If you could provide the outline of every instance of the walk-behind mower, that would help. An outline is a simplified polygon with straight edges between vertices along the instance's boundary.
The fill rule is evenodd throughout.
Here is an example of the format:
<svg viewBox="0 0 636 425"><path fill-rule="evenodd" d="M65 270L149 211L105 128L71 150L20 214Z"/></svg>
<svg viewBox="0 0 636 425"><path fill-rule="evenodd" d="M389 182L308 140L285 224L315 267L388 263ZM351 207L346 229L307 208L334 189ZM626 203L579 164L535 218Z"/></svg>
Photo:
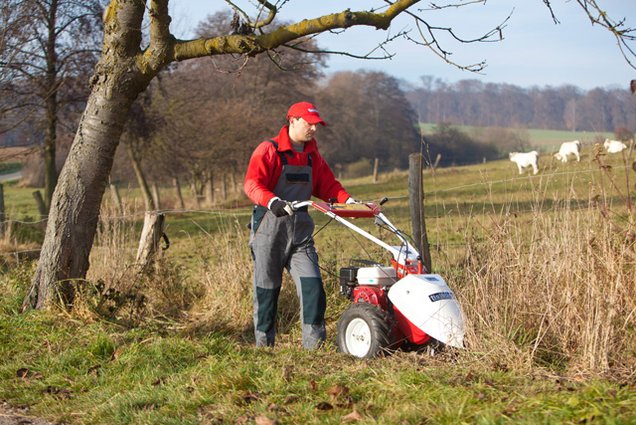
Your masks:
<svg viewBox="0 0 636 425"><path fill-rule="evenodd" d="M292 203L293 209L311 206L329 217L389 251L392 256L390 267L367 261L340 269L340 292L352 301L339 320L337 328L337 344L340 351L361 358L372 358L403 345L417 348L439 343L463 349L464 327L461 310L455 295L440 275L428 273L423 266L421 256L403 233L390 222L380 210L385 199L378 204L372 203L338 204L322 202L306 201ZM388 244L355 225L348 218L375 218L375 224L392 233L400 240L400 245L394 246Z"/></svg>

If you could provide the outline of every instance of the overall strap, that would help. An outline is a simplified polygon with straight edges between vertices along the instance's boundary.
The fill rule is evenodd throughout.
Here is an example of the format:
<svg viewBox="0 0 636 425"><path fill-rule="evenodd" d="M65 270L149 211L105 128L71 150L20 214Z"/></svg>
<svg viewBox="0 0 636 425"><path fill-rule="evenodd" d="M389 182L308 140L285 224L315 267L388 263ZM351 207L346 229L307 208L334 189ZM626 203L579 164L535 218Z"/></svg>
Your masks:
<svg viewBox="0 0 636 425"><path fill-rule="evenodd" d="M285 158L285 154L290 155L291 155L291 152L282 152L278 151L278 147L279 147L278 143L272 139L269 139L271 140L267 140L274 146L279 157L280 158L283 165L288 165L288 162L286 156Z"/></svg>
<svg viewBox="0 0 636 425"><path fill-rule="evenodd" d="M282 152L278 151L278 143L272 139L268 140L268 142L269 142L275 147L276 151L280 158L283 165L288 165L288 163L287 159L284 155L294 155L290 152L286 151L287 152ZM308 157L307 166L312 167L312 158L311 154L308 154Z"/></svg>

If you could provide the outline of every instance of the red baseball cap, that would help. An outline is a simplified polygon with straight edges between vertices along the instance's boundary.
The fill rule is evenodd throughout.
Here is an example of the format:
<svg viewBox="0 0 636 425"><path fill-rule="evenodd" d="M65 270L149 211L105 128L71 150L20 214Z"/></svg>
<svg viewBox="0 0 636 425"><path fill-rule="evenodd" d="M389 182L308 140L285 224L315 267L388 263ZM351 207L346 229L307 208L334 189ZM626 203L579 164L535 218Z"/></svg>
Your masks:
<svg viewBox="0 0 636 425"><path fill-rule="evenodd" d="M326 122L321 118L317 109L314 105L308 102L299 102L292 105L289 109L287 113L287 119L294 117L301 117L310 124L319 124L326 125Z"/></svg>

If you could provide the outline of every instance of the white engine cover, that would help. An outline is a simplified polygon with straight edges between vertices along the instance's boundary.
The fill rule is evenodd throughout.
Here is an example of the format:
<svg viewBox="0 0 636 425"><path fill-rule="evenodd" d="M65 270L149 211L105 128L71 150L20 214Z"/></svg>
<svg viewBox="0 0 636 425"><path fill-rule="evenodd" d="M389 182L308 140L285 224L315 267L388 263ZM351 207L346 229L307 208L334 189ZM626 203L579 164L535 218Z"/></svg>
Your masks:
<svg viewBox="0 0 636 425"><path fill-rule="evenodd" d="M388 298L411 323L430 336L445 344L463 349L464 329L464 323L460 307L454 294L440 275L434 274L409 274L390 287L388 294Z"/></svg>

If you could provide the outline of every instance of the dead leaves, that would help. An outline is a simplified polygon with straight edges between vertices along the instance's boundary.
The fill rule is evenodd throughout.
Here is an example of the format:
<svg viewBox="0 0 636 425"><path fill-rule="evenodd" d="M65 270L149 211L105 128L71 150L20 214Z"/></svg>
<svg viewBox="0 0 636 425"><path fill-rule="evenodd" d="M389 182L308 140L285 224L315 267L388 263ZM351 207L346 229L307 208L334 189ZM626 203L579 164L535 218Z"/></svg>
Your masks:
<svg viewBox="0 0 636 425"><path fill-rule="evenodd" d="M340 418L343 423L354 423L363 419L363 415L356 410L350 388L341 384L334 384L322 393L319 383L313 380L307 382L309 400L303 396L289 393L279 405L268 401L268 394L252 390L244 391L235 403L243 406L254 405L254 409L261 410L267 402L267 412L255 415L244 415L238 418L236 423L244 424L253 423L260 425L271 425L279 423L276 416L284 417L290 414L290 409L294 409L293 405L299 403L305 403L313 398L317 398L314 408L317 413L331 415L342 415ZM320 397L321 393L328 398Z"/></svg>

